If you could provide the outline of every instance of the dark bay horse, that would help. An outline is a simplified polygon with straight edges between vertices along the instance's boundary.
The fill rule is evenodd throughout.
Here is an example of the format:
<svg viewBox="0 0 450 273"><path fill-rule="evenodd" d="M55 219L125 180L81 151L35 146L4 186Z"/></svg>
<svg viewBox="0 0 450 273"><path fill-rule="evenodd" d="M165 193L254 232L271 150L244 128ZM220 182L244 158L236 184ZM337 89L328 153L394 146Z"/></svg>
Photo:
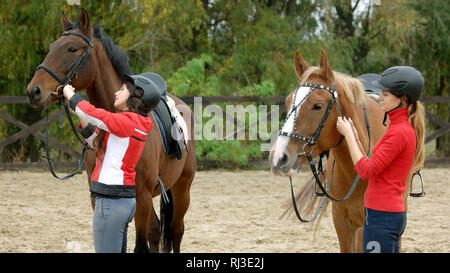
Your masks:
<svg viewBox="0 0 450 273"><path fill-rule="evenodd" d="M301 82L299 87L286 98L286 108L297 112L287 118L282 130L288 134L278 136L270 152L270 161L272 172L277 175L292 176L306 160L305 156L297 156L302 153L309 153L314 157L330 149L330 156L327 162L327 175L331 173L332 160L335 160L334 172L332 172L332 184L329 192L332 197L342 198L347 194L356 176L346 141L342 137L336 129L337 116L343 115L352 118L362 144L367 155L369 144L369 137L366 126L363 107L365 105L370 126L371 148L381 138L387 128L382 125L384 114L375 98L365 94L362 84L357 79L339 72L332 71L324 51L322 49L318 66L309 66L297 50L294 61L295 70ZM362 232L364 221L364 195L367 185L367 181L361 180L347 200L340 202L332 202L332 215L335 228L339 241L341 252L362 252ZM320 133L314 144L308 143L315 135L333 97L335 97L342 109L342 112L336 103L331 103L331 108ZM416 163L407 179L406 184L407 188L403 196L405 205L409 191L413 174L418 169ZM303 193L301 198L307 199ZM293 102L296 107L291 109ZM335 95L332 94L335 88Z"/></svg>
<svg viewBox="0 0 450 273"><path fill-rule="evenodd" d="M148 138L140 160L136 167L136 198L137 202L135 215L136 237L135 252L158 252L161 237L163 239L163 252L180 252L180 246L184 230L184 217L190 202L190 189L195 173L196 168L195 145L192 139L193 127L193 119L192 112L186 104L175 96L168 94L175 102L187 125L189 138L181 160L166 156L162 144L158 127L155 125ZM114 113L114 94L121 86L120 74L131 73L127 57L112 41L107 35L103 34L100 27L92 28L89 20L88 13L83 9L78 23L73 23L62 12L61 20L63 35L51 44L50 49L42 64L49 68L56 76L52 75L45 69L38 69L27 87L27 93L31 106L40 109L48 109L52 103L56 102L61 83L57 80L65 77L73 71L73 67L85 52L89 52L79 67L75 67L77 75L72 79L71 84L78 90L86 90L89 101L95 106ZM152 198L160 194L160 187L155 191L158 182L158 174L161 174L161 179L170 199L170 205L160 212L161 221L158 217L153 206ZM88 150L85 156L85 163L89 182L95 165L95 153ZM154 124L156 124L153 115L149 114Z"/></svg>

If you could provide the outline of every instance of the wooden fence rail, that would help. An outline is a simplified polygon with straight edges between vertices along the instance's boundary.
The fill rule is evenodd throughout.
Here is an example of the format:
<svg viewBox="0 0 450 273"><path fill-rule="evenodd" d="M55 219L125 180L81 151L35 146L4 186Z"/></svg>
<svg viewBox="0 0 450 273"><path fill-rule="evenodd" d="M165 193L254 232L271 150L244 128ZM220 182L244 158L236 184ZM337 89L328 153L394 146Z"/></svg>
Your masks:
<svg viewBox="0 0 450 273"><path fill-rule="evenodd" d="M0 149L25 137L32 134L45 142L45 135L38 130L47 124L46 118L45 118L31 125L28 125L7 114L0 111L0 119L19 127L20 131L4 139L0 140ZM202 105L209 105L215 103L222 103L226 102L235 103L270 103L280 105L280 113L287 111L284 106L285 96L279 96L257 97L233 96L203 96L201 99ZM425 118L441 127L427 136L426 135L425 144L437 138L446 134L450 131L450 124L425 110ZM31 168L46 169L48 165L44 162L0 162L0 170L11 169L26 169ZM49 136L49 144L69 155L74 159L79 158L80 153L65 145L53 138ZM9 104L28 103L26 96L0 96L0 104ZM450 103L450 96L430 96L420 99L425 103ZM450 165L450 158L427 158L424 165ZM55 162L55 168L62 169L77 168L77 162ZM219 166L218 162L199 161L199 165L206 165L203 167L210 167ZM192 104L196 101L194 96L185 96L180 98L188 104ZM269 165L260 160L248 163L251 165ZM58 112L49 116L49 122L52 122L58 118ZM234 123L234 117L225 117ZM265 119L268 119L272 113L269 113ZM242 132L235 132L235 138L237 134L242 134Z"/></svg>

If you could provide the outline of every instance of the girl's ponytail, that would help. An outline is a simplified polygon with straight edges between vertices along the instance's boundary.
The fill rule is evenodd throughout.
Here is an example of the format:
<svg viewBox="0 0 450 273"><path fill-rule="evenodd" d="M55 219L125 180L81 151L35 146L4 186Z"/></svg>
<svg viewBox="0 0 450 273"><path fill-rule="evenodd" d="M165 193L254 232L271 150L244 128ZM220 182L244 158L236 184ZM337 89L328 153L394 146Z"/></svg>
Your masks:
<svg viewBox="0 0 450 273"><path fill-rule="evenodd" d="M408 114L408 118L409 122L415 131L416 137L416 147L415 156L412 168L412 171L415 172L419 170L423 166L425 155L424 147L425 131L425 121L424 112L425 114L424 108L421 102L415 101L409 105Z"/></svg>

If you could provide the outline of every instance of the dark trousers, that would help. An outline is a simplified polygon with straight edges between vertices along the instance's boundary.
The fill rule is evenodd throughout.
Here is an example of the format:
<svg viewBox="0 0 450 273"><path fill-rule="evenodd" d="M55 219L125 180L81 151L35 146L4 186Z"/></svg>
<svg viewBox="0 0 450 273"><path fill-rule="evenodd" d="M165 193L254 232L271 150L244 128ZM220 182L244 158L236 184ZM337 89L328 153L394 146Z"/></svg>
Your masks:
<svg viewBox="0 0 450 273"><path fill-rule="evenodd" d="M399 241L406 227L406 212L387 212L374 210L365 208L365 219L362 242L363 253L399 253L400 248Z"/></svg>

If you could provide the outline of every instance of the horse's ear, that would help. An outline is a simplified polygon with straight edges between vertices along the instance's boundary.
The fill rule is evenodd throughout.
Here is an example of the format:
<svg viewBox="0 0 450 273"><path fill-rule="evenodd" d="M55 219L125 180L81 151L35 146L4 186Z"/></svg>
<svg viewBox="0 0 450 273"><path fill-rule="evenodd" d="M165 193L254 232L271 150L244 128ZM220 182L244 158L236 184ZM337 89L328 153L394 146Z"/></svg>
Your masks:
<svg viewBox="0 0 450 273"><path fill-rule="evenodd" d="M333 79L333 73L331 68L327 60L327 57L325 52L322 48L319 62L319 66L321 73L322 76L327 79Z"/></svg>
<svg viewBox="0 0 450 273"><path fill-rule="evenodd" d="M68 30L71 26L72 28L72 23L69 18L65 15L64 11L61 10L61 24L63 28L63 32L64 31Z"/></svg>
<svg viewBox="0 0 450 273"><path fill-rule="evenodd" d="M80 19L80 28L84 31L89 33L90 27L89 17L87 12L83 7L81 12Z"/></svg>
<svg viewBox="0 0 450 273"><path fill-rule="evenodd" d="M297 49L294 60L294 64L295 70L299 79L300 79L302 75L309 67L309 66L304 60L299 51Z"/></svg>

